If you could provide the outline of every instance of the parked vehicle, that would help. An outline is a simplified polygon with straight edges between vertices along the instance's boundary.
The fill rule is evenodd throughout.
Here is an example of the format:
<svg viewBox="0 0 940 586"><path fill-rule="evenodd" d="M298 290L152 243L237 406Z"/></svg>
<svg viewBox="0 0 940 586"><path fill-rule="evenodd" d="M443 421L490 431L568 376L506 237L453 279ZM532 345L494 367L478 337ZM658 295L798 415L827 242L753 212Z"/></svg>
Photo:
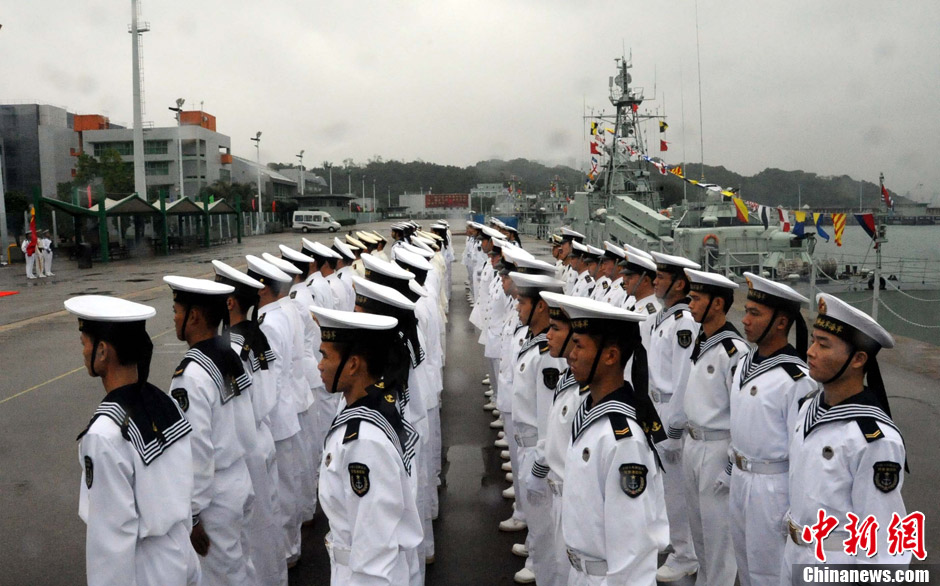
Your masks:
<svg viewBox="0 0 940 586"><path fill-rule="evenodd" d="M329 213L321 211L311 210L295 211L292 218L292 229L307 233L313 231L323 231L336 232L342 226L333 219Z"/></svg>

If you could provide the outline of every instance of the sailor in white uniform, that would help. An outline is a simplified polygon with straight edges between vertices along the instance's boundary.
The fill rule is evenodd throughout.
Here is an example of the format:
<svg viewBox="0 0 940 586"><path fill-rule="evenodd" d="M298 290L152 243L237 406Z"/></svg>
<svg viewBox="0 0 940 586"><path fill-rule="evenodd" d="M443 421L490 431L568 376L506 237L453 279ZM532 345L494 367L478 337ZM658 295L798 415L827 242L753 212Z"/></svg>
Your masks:
<svg viewBox="0 0 940 586"><path fill-rule="evenodd" d="M635 265L630 271L623 271L624 278L623 285L626 296L623 306L627 310L653 315L661 309L662 304L655 294L653 284L656 277L656 264L651 255L626 243L624 247L625 255L625 262L621 266ZM651 323L644 329L644 343L648 342L647 336ZM630 278L635 274L638 278Z"/></svg>
<svg viewBox="0 0 940 586"><path fill-rule="evenodd" d="M291 277L275 266L253 255L247 255L247 274L263 284L264 288L259 291L258 326L264 334L276 359L273 364L276 396L276 402L271 414L271 430L275 445L277 464L277 490L280 515L279 524L283 531L288 569L299 562L302 518L302 468L303 440L298 414L298 398L294 373L295 353L303 353L302 343L295 343L295 325L288 306L281 302L282 292L290 287Z"/></svg>
<svg viewBox="0 0 940 586"><path fill-rule="evenodd" d="M356 253L347 243L340 241L338 237L334 237L331 249L341 256L337 263L337 270L327 278L335 299L339 300L336 305L337 309L351 311L355 304L355 294L353 290L351 278L355 272L352 267L353 263L357 261Z"/></svg>
<svg viewBox="0 0 940 586"><path fill-rule="evenodd" d="M798 401L815 390L817 385L809 376L804 360L806 347L806 326L800 313L800 305L809 301L788 286L745 272L749 289L742 323L747 341L757 346L740 359L731 387L731 455L734 461L729 499L732 537L740 582L744 586L779 585L784 548L787 537L785 516L788 505L788 453L790 440L797 425ZM796 325L796 349L788 343L788 333Z"/></svg>
<svg viewBox="0 0 940 586"><path fill-rule="evenodd" d="M245 457L255 497L246 531L252 563L259 583L287 585L286 544L280 522L280 515L277 491L277 469L275 445L270 428L270 413L276 402L276 381L272 367L276 357L254 318L249 320L249 312L254 308L257 312L258 292L265 287L262 283L218 260L212 260L216 281L234 287L234 291L226 300L229 316L227 335L234 351L238 353L246 372L251 373L251 387L246 391L251 401L251 418L247 423L242 419L236 421L238 433L246 453ZM244 417L242 406L237 403L236 417ZM253 434L246 430L250 427L254 430Z"/></svg>
<svg viewBox="0 0 940 586"><path fill-rule="evenodd" d="M681 453L686 420L683 408L683 398L692 364L690 358L700 327L694 320L688 306L689 279L683 271L687 268L699 269L698 264L681 257L653 252L657 273L654 283L655 295L663 301L663 308L652 319L648 349L649 365L650 395L665 428L668 439L657 446L666 472L664 482L671 543L674 549L657 573L657 580L671 582L696 572L698 568L689 522L688 507L688 490L683 477Z"/></svg>
<svg viewBox="0 0 940 586"><path fill-rule="evenodd" d="M324 244L303 238L303 253L315 259L310 268L310 273L306 281L307 286L311 289L311 294L314 300L314 304L320 307L331 308L336 308L340 298L334 298L333 291L327 280L327 276L331 275L339 255Z"/></svg>
<svg viewBox="0 0 940 586"><path fill-rule="evenodd" d="M579 271L573 265L578 262L580 255L576 256L572 255L574 241L582 245L585 238L583 234L566 227L562 227L560 233L562 241L559 257L564 263L566 268L564 272L564 276L560 279L566 282L565 293L570 295L577 279Z"/></svg>
<svg viewBox="0 0 940 586"><path fill-rule="evenodd" d="M54 242L49 237L49 230L44 230L39 240L39 252L42 258L43 264L43 272L45 277L54 276L52 270L53 250L52 246Z"/></svg>
<svg viewBox="0 0 940 586"><path fill-rule="evenodd" d="M598 285L594 292L594 298L607 303L615 307L622 307L627 297L623 285L623 276L618 265L626 259L625 250L608 241L604 241L604 254L600 260L598 271L599 271Z"/></svg>
<svg viewBox="0 0 940 586"><path fill-rule="evenodd" d="M568 298L558 301L572 323L574 347L567 362L578 384L591 390L574 416L571 432L571 444L566 453L562 525L570 565L568 585L652 586L656 584L657 555L669 544L669 526L665 511L662 467L653 444L665 438L658 416L646 393L645 358L637 325L646 317L593 300ZM623 369L629 357L637 352L633 375L637 387L624 380Z"/></svg>
<svg viewBox="0 0 940 586"><path fill-rule="evenodd" d="M684 475L689 489L689 516L694 545L700 567L698 582L710 586L733 586L737 573L728 518L728 500L732 465L728 455L730 443L730 396L731 382L739 360L750 349L743 337L725 318L733 302L737 284L719 274L685 269L690 282L689 309L696 322L703 326L695 341L691 359L691 368L682 406L687 419L682 458Z"/></svg>
<svg viewBox="0 0 940 586"><path fill-rule="evenodd" d="M553 577L557 569L552 561L554 554L550 491L541 467L537 464L543 457L549 414L555 387L566 364L564 359L548 354L547 332L549 327L548 306L538 294L543 291L562 293L564 282L543 274L512 271L509 275L515 287L519 320L528 330L523 346L514 352L515 370L511 389L514 438L518 446L520 482L515 482L516 506L523 507L529 531L526 543L529 555L525 564L535 575L536 581L541 584L557 583ZM553 270L546 262L546 270Z"/></svg>
<svg viewBox="0 0 940 586"><path fill-rule="evenodd" d="M250 516L254 495L243 448L236 430L236 402L249 402L248 395L242 392L250 386L251 378L228 342L218 335L219 324L227 317L226 299L234 291L234 287L208 280L177 276L167 276L163 278L173 291L174 321L177 339L186 342L189 348L172 377L170 396L176 400L193 429L191 437L193 457L194 483L192 498L193 529L190 537L194 548L201 557L204 583L216 585L245 585L257 582L250 556L247 534L247 521Z"/></svg>
<svg viewBox="0 0 940 586"><path fill-rule="evenodd" d="M570 368L566 368L561 373L553 394L552 404L549 413L543 450L533 467L533 476L545 477L551 494L552 532L553 553L550 560L552 570L545 584L567 585L570 568L562 530L563 498L566 454L571 441L571 430L574 417L590 389L579 386ZM548 306L550 325L547 335L549 353L554 358L567 359L573 348L571 341L573 334L570 322L560 303L564 296L550 292L544 291L539 294Z"/></svg>
<svg viewBox="0 0 940 586"><path fill-rule="evenodd" d="M568 293L573 296L589 298L594 286L594 280L589 269L588 262L591 256L588 246L576 241L572 243L572 250L569 256L573 270L576 271L577 276L574 283ZM596 259L593 266L596 268Z"/></svg>
<svg viewBox="0 0 940 586"><path fill-rule="evenodd" d="M387 347L393 343L391 331L398 324L392 317L323 309L312 306L311 310L321 325L323 341L320 368L323 380L332 392L342 393L345 405L331 425L320 466L319 494L321 506L329 521L330 529L326 539L331 565L332 586L370 584L395 586L410 584L409 554L421 544L422 529L409 476L412 470L414 431L406 425L396 407L395 393L381 377L389 365Z"/></svg>
<svg viewBox="0 0 940 586"><path fill-rule="evenodd" d="M876 356L882 348L893 348L894 340L886 330L866 314L831 295L820 293L817 297L818 314L814 324L813 343L808 351L809 375L822 386L821 391L803 401L789 448L790 462L789 474L790 504L787 517L789 536L786 545L780 585L789 585L794 564L819 564L813 543L807 543L802 536L803 527L817 524L820 509L837 519L839 525L823 542L823 552L828 564L898 564L907 566L913 553L909 550L900 555L890 555L888 537L893 519L907 517L902 493L906 468L906 450L900 431L892 419L887 397ZM847 554L843 543L850 535L845 529L849 513L856 515L860 524L871 515L879 525L876 540L869 551L877 551L871 558L861 546L856 556Z"/></svg>
<svg viewBox="0 0 940 586"><path fill-rule="evenodd" d="M78 514L86 524L86 573L89 586L132 585L199 585L201 568L189 538L192 523L190 500L193 484L193 467L190 438L191 427L173 400L147 381L153 346L144 325L156 313L154 308L114 297L92 295L69 298L64 308L78 317L85 367L91 377L100 377L106 393L85 430L79 436L78 454L82 475Z"/></svg>

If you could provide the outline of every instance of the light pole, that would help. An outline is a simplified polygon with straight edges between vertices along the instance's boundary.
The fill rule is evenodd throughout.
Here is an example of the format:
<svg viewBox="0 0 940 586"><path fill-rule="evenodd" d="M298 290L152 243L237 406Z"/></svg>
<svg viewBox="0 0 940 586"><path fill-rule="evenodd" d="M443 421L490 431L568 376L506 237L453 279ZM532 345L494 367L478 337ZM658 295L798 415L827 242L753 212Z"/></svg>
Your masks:
<svg viewBox="0 0 940 586"><path fill-rule="evenodd" d="M175 116L178 124L177 138L178 145L179 187L178 191L179 199L184 198L184 178L183 167L182 148L181 125L181 117L182 107L186 99L180 98L176 100L176 107L169 107L168 109L175 112Z"/></svg>
<svg viewBox="0 0 940 586"><path fill-rule="evenodd" d="M346 169L348 186L347 193L352 196L351 185L351 170L348 166Z"/></svg>
<svg viewBox="0 0 940 586"><path fill-rule="evenodd" d="M263 234L263 222L262 201L261 178L260 147L260 140L262 132L258 131L255 137L250 139L255 142L257 161L257 189L258 211L258 227L257 234Z"/></svg>
<svg viewBox="0 0 940 586"><path fill-rule="evenodd" d="M361 178L361 190L360 194L362 199L362 206L363 212L365 209L365 197L366 199L365 190L365 181L366 177L363 175Z"/></svg>
<svg viewBox="0 0 940 586"><path fill-rule="evenodd" d="M0 144L0 266L6 266L6 260L7 248L9 244L8 240L7 219L5 203L5 197L3 175L3 162L4 152Z"/></svg>
<svg viewBox="0 0 940 586"><path fill-rule="evenodd" d="M374 215L376 211L376 180L374 177L373 181L372 200L373 206L372 210L373 214Z"/></svg>
<svg viewBox="0 0 940 586"><path fill-rule="evenodd" d="M326 163L325 165L328 170L329 176L329 192L332 196L333 192L332 173L332 169L333 165L330 163Z"/></svg>
<svg viewBox="0 0 940 586"><path fill-rule="evenodd" d="M304 177L303 156L305 151L301 150L298 155L296 155L300 163L299 183L300 191L300 195L303 196L304 194Z"/></svg>

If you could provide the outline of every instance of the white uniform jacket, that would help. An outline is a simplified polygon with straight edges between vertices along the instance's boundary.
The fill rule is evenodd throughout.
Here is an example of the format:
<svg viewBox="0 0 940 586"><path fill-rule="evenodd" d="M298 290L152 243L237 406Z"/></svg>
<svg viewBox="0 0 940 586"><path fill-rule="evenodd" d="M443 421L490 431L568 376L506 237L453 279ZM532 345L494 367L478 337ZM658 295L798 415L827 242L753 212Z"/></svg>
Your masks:
<svg viewBox="0 0 940 586"><path fill-rule="evenodd" d="M579 385L569 370L564 370L555 389L552 405L549 412L544 447L539 457L534 464L532 472L537 477L546 477L550 471L557 480L563 483L565 475L565 460L571 441L571 434L572 422L576 412L587 395L587 391L582 391Z"/></svg>
<svg viewBox="0 0 940 586"><path fill-rule="evenodd" d="M193 487L193 465L190 442L191 427L174 402L162 391L150 385L141 391L136 384L113 390L104 397L85 431L79 437L79 463L82 469L82 481L79 502L79 515L86 524L86 561L87 583L91 586L119 584L133 585L196 584L199 580L199 564L188 538L192 527L190 500ZM146 393L147 411L152 419L129 414L129 409L139 413L140 395ZM166 441L161 443L152 431L155 423Z"/></svg>
<svg viewBox="0 0 940 586"><path fill-rule="evenodd" d="M328 282L326 277L323 276L321 272L317 271L309 275L306 281L306 285L311 291L314 305L329 309L342 309L338 306L336 298L334 298L333 291Z"/></svg>
<svg viewBox="0 0 940 586"><path fill-rule="evenodd" d="M790 506L788 518L799 529L817 523L819 508L838 519L839 525L825 541L827 562L839 564L906 564L910 562L911 551L899 556L888 555L888 528L895 513L901 518L907 516L902 494L907 453L900 432L872 392L867 389L834 406L826 405L822 391L803 401L790 445L790 466L789 470ZM858 516L860 525L869 514L878 522L876 555L869 558L861 547L857 556L846 555L840 545L850 534L844 529L848 521L847 512ZM786 547L785 580L788 584L790 564L819 564L815 557L813 544L798 545L791 535ZM839 551L829 551L830 544Z"/></svg>
<svg viewBox="0 0 940 586"><path fill-rule="evenodd" d="M512 417L516 435L523 439L519 443L522 448L535 447L537 442L543 443L547 428L548 416L554 395L554 390L566 366L565 359L551 357L548 350L547 333L547 329L534 335L530 331L522 346L514 355L514 369L512 388Z"/></svg>
<svg viewBox="0 0 940 586"><path fill-rule="evenodd" d="M692 364L690 359L700 327L694 320L686 302L679 302L671 307L663 309L648 321L652 321L649 344L647 351L649 365L650 393L669 438L675 440L681 438L685 423L685 417L683 409L683 398Z"/></svg>
<svg viewBox="0 0 940 586"><path fill-rule="evenodd" d="M618 308L622 308L627 298L626 292L623 288L623 282L622 277L619 277L612 281L604 296L601 300L608 303L613 306Z"/></svg>
<svg viewBox="0 0 940 586"><path fill-rule="evenodd" d="M293 343L293 333L289 317L282 304L274 302L258 308L258 324L267 339L276 359L270 367L274 371L276 402L270 416L271 430L275 441L281 441L297 434L300 428L295 402L294 386L292 370L294 348Z"/></svg>
<svg viewBox="0 0 940 586"><path fill-rule="evenodd" d="M600 278L596 279L594 288L591 294L591 298L600 301L604 301L610 291L612 284L611 279L606 276L601 276Z"/></svg>
<svg viewBox="0 0 940 586"><path fill-rule="evenodd" d="M690 373L682 405L690 430L697 431L730 430L730 390L739 359L749 351L749 347L745 341L731 324L727 324L704 340L697 341L692 353Z"/></svg>
<svg viewBox="0 0 940 586"><path fill-rule="evenodd" d="M393 423L394 415L388 418L376 408L378 401L388 400L390 408L394 409L394 397L389 393L387 398L373 386L370 395L343 409L336 417L327 436L319 473L319 501L329 521L330 529L327 539L331 557L333 585L407 585L409 573L406 552L415 548L422 542L423 532L409 478L409 472L416 438L411 431L402 432L400 421Z"/></svg>
<svg viewBox="0 0 940 586"><path fill-rule="evenodd" d="M589 298L594 287L594 281L587 270L585 270L578 274L569 294L572 296Z"/></svg>
<svg viewBox="0 0 940 586"><path fill-rule="evenodd" d="M582 403L575 416L571 433L571 444L566 455L562 521L564 538L572 563L598 561L606 563L606 585L655 586L658 553L668 545L669 537L661 470L654 450L637 420L632 387L625 383L624 387L608 395L594 406L589 395Z"/></svg>
<svg viewBox="0 0 940 586"><path fill-rule="evenodd" d="M304 372L308 387L313 390L324 386L318 367L321 356L319 348L321 343L321 331L319 325L313 318L309 308L314 303L311 290L302 283L297 283L291 287L289 297L294 303L303 324L304 349Z"/></svg>

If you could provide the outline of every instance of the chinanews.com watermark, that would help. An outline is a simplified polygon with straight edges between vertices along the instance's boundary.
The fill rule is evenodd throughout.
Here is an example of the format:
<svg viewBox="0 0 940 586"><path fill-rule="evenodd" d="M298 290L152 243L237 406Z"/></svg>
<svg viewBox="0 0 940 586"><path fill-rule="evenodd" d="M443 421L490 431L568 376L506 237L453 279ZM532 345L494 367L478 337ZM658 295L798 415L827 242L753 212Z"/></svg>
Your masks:
<svg viewBox="0 0 940 586"><path fill-rule="evenodd" d="M940 565L934 564L915 565L901 568L897 566L885 565L876 565L866 566L834 564L830 565L806 565L798 564L793 567L793 584L797 586L859 584L857 585L880 584L907 585L912 584L937 584L940 577Z"/></svg>

